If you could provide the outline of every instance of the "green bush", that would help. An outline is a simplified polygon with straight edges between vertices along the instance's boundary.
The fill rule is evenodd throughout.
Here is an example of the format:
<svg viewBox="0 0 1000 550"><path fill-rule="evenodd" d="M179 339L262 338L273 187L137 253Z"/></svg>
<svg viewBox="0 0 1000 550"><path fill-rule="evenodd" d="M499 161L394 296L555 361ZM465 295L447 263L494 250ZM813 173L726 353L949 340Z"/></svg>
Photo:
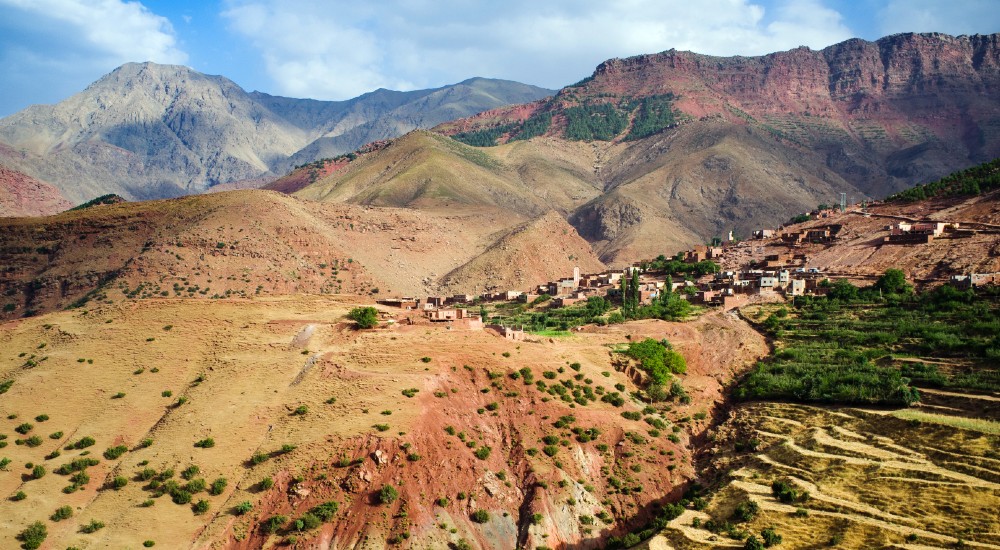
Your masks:
<svg viewBox="0 0 1000 550"><path fill-rule="evenodd" d="M227 481L225 477L221 477L214 480L211 485L209 489L209 494L214 496L222 494L225 490L227 486Z"/></svg>
<svg viewBox="0 0 1000 550"><path fill-rule="evenodd" d="M275 515L262 522L262 529L269 534L273 534L279 531L288 521L287 516L281 515Z"/></svg>
<svg viewBox="0 0 1000 550"><path fill-rule="evenodd" d="M56 509L54 513L50 517L50 519L55 522L61 521L68 518L72 517L73 513L72 507L68 506L63 506Z"/></svg>
<svg viewBox="0 0 1000 550"><path fill-rule="evenodd" d="M39 521L35 521L17 535L17 539L23 543L22 548L29 550L33 550L39 548L46 538L48 533L45 525Z"/></svg>
<svg viewBox="0 0 1000 550"><path fill-rule="evenodd" d="M92 534L105 527L104 523L93 518L89 523L84 525L80 527L80 532L87 534Z"/></svg>
<svg viewBox="0 0 1000 550"><path fill-rule="evenodd" d="M194 443L194 447L207 449L215 446L215 442L213 438L209 437L198 441Z"/></svg>
<svg viewBox="0 0 1000 550"><path fill-rule="evenodd" d="M114 460L118 458L124 454L128 450L126 446L121 445L106 449L102 455L108 460Z"/></svg>
<svg viewBox="0 0 1000 550"><path fill-rule="evenodd" d="M210 506L209 502L203 499L202 499L195 503L192 507L193 513L197 515L203 514L209 510Z"/></svg>
<svg viewBox="0 0 1000 550"><path fill-rule="evenodd" d="M244 515L248 513L253 509L253 504L249 501L243 501L235 505L233 510L236 515Z"/></svg>
<svg viewBox="0 0 1000 550"><path fill-rule="evenodd" d="M46 475L46 468L42 465L35 465L32 470L32 474L31 477L36 480L41 478Z"/></svg>
<svg viewBox="0 0 1000 550"><path fill-rule="evenodd" d="M780 544L782 541L782 536L776 532L775 528L773 526L764 529L761 533L763 541L763 546L766 548Z"/></svg>
<svg viewBox="0 0 1000 550"><path fill-rule="evenodd" d="M110 487L115 490L119 490L127 485L128 481L126 477L122 476L115 476L110 483Z"/></svg>
<svg viewBox="0 0 1000 550"><path fill-rule="evenodd" d="M760 509L758 504L751 500L746 500L739 503L734 510L732 518L737 522L748 522L753 520L758 514Z"/></svg>
<svg viewBox="0 0 1000 550"><path fill-rule="evenodd" d="M482 524L488 522L490 518L490 514L485 510L479 509L470 514L470 519L475 522Z"/></svg>
<svg viewBox="0 0 1000 550"><path fill-rule="evenodd" d="M378 493L378 502L382 504L391 504L397 499L399 495L397 490L391 485L387 484L382 486Z"/></svg>

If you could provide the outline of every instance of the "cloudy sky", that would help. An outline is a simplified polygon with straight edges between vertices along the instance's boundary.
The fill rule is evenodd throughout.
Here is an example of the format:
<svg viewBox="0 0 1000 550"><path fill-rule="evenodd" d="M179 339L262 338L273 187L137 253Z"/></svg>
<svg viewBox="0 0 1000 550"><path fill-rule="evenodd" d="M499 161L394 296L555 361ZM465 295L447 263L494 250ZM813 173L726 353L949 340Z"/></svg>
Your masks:
<svg viewBox="0 0 1000 550"><path fill-rule="evenodd" d="M601 60L675 48L716 55L757 55L804 45L818 49L854 36L872 40L895 32L942 32L955 35L1000 32L1000 13L994 0L697 0L388 0L352 2L312 0L0 0L0 117L35 103L54 103L74 93L126 61L148 61L187 65L202 72L227 76L246 89L296 97L346 99L380 87L403 90L442 86L474 76L505 78L557 89L587 76Z"/></svg>

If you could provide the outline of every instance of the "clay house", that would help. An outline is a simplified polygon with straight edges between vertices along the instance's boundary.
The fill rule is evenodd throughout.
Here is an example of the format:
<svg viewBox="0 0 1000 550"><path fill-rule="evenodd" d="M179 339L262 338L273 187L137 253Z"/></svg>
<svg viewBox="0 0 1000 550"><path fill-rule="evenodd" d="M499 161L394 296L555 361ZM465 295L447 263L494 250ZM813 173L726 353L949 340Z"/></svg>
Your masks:
<svg viewBox="0 0 1000 550"><path fill-rule="evenodd" d="M489 325L486 327L498 333L498 335L508 340L517 341L523 341L525 337L525 333L523 329L517 329L500 325Z"/></svg>
<svg viewBox="0 0 1000 550"><path fill-rule="evenodd" d="M522 303L531 303L541 295L537 293L523 293L518 296L518 301Z"/></svg>
<svg viewBox="0 0 1000 550"><path fill-rule="evenodd" d="M406 310L417 309L419 305L419 300L417 299L406 297L401 298L394 298L377 300L377 303L383 305L391 307L395 307Z"/></svg>
<svg viewBox="0 0 1000 550"><path fill-rule="evenodd" d="M775 233L774 229L762 229L753 231L752 236L755 239L766 239L774 237Z"/></svg>
<svg viewBox="0 0 1000 550"><path fill-rule="evenodd" d="M431 296L427 298L425 305L430 307L439 308L445 306L448 302L447 298L439 296Z"/></svg>
<svg viewBox="0 0 1000 550"><path fill-rule="evenodd" d="M761 276L758 282L758 287L761 294L771 293L776 291L779 287L779 281L777 277L769 276Z"/></svg>
<svg viewBox="0 0 1000 550"><path fill-rule="evenodd" d="M475 299L474 295L466 294L456 294L451 299L453 303L460 304L465 304L472 303Z"/></svg>

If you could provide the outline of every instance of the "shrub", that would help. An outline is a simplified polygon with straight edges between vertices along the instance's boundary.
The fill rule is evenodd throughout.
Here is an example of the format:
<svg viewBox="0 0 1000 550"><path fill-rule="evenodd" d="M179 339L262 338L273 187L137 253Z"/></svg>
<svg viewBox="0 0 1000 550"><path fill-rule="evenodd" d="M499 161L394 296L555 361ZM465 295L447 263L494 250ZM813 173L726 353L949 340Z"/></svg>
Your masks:
<svg viewBox="0 0 1000 550"><path fill-rule="evenodd" d="M488 522L490 518L490 514L485 510L479 509L470 514L470 519L475 522L482 524Z"/></svg>
<svg viewBox="0 0 1000 550"><path fill-rule="evenodd" d="M288 521L287 516L281 515L275 515L262 522L262 528L266 533L273 534L280 530Z"/></svg>
<svg viewBox="0 0 1000 550"><path fill-rule="evenodd" d="M253 509L253 504L249 501L243 501L234 506L234 511L235 515L244 515L249 512Z"/></svg>
<svg viewBox="0 0 1000 550"><path fill-rule="evenodd" d="M756 536L750 535L746 540L744 547L745 550L764 550L765 546Z"/></svg>
<svg viewBox="0 0 1000 550"><path fill-rule="evenodd" d="M378 493L378 499L379 503L384 504L391 504L397 499L399 495L397 490L392 486L388 484L382 486Z"/></svg>
<svg viewBox="0 0 1000 550"><path fill-rule="evenodd" d="M32 430L34 426L29 423L23 423L14 428L14 431L20 434L25 435Z"/></svg>
<svg viewBox="0 0 1000 550"><path fill-rule="evenodd" d="M416 388L410 388L408 389L402 390L401 394L409 398L412 398L420 391Z"/></svg>
<svg viewBox="0 0 1000 550"><path fill-rule="evenodd" d="M205 490L206 486L205 480L200 478L196 478L188 482L184 489L193 494L197 494Z"/></svg>
<svg viewBox="0 0 1000 550"><path fill-rule="evenodd" d="M91 446L95 444L96 440L92 437L86 436L69 446L73 449L80 450Z"/></svg>
<svg viewBox="0 0 1000 550"><path fill-rule="evenodd" d="M194 478L198 474L200 473L200 468L196 465L191 465L181 472L181 477L186 480L190 480Z"/></svg>
<svg viewBox="0 0 1000 550"><path fill-rule="evenodd" d="M377 431L382 432L389 431L390 427L388 424L376 424L373 426Z"/></svg>
<svg viewBox="0 0 1000 550"><path fill-rule="evenodd" d="M309 511L309 513L324 522L330 521L336 514L339 508L339 504L334 501L329 501L313 507Z"/></svg>
<svg viewBox="0 0 1000 550"><path fill-rule="evenodd" d="M204 513L208 511L210 507L209 501L202 499L195 503L192 507L194 514L199 515Z"/></svg>
<svg viewBox="0 0 1000 550"><path fill-rule="evenodd" d="M308 406L304 405L300 405L293 411L292 415L299 416L303 416L308 413Z"/></svg>
<svg viewBox="0 0 1000 550"><path fill-rule="evenodd" d="M54 513L50 517L51 521L57 522L72 517L73 513L72 507L68 506L63 506L56 509Z"/></svg>
<svg viewBox="0 0 1000 550"><path fill-rule="evenodd" d="M779 479L774 481L772 484L772 492L774 496L784 503L791 503L799 499L798 491L786 480Z"/></svg>
<svg viewBox="0 0 1000 550"><path fill-rule="evenodd" d="M478 448L477 448L474 454L478 459L482 460L486 460L490 455L492 449L488 446L484 445Z"/></svg>
<svg viewBox="0 0 1000 550"><path fill-rule="evenodd" d="M274 485L274 480L270 477L266 477L259 482L258 481L258 486L259 490L265 491L271 489Z"/></svg>
<svg viewBox="0 0 1000 550"><path fill-rule="evenodd" d="M187 504L191 502L192 496L188 491L181 489L177 489L173 491L172 490L171 495L172 499L175 504L182 505Z"/></svg>
<svg viewBox="0 0 1000 550"><path fill-rule="evenodd" d="M114 460L118 458L122 455L128 450L126 446L121 445L115 447L109 448L104 451L103 456L108 460Z"/></svg>
<svg viewBox="0 0 1000 550"><path fill-rule="evenodd" d="M214 496L222 494L227 486L227 482L226 478L220 477L213 481L211 485L209 490L209 494Z"/></svg>
<svg viewBox="0 0 1000 550"><path fill-rule="evenodd" d="M199 448L205 448L203 449L211 448L215 446L215 442L213 438L209 437L198 441L194 443L194 447Z"/></svg>
<svg viewBox="0 0 1000 550"><path fill-rule="evenodd" d="M761 536L763 540L763 547L769 547L774 546L780 544L782 540L782 536L776 532L773 526L764 529L761 533Z"/></svg>
<svg viewBox="0 0 1000 550"><path fill-rule="evenodd" d="M446 497L439 497L435 502L436 505L443 508L448 506L450 504L450 500Z"/></svg>
<svg viewBox="0 0 1000 550"><path fill-rule="evenodd" d="M143 546L148 548L151 547L155 546L155 541L151 540L146 540L143 542Z"/></svg>
<svg viewBox="0 0 1000 550"><path fill-rule="evenodd" d="M27 497L26 493L22 491L18 491L18 492L11 496L10 500L15 502L23 500Z"/></svg>
<svg viewBox="0 0 1000 550"><path fill-rule="evenodd" d="M49 420L49 416L46 414L42 414L35 417L35 420L40 423Z"/></svg>
<svg viewBox="0 0 1000 550"><path fill-rule="evenodd" d="M39 521L35 521L17 535L17 539L23 543L22 547L29 550L33 550L39 548L46 538L48 533L45 525Z"/></svg>
<svg viewBox="0 0 1000 550"><path fill-rule="evenodd" d="M550 457L554 456L558 453L559 449L556 445L547 445L543 447L543 453Z"/></svg>
<svg viewBox="0 0 1000 550"><path fill-rule="evenodd" d="M24 440L24 444L30 448L34 448L40 446L43 442L42 438L37 435L34 435Z"/></svg>
<svg viewBox="0 0 1000 550"><path fill-rule="evenodd" d="M258 465L266 461L270 458L268 454L261 452L255 452L251 457L250 462L254 465Z"/></svg>
<svg viewBox="0 0 1000 550"><path fill-rule="evenodd" d="M59 439L63 436L63 432L62 431L58 431L53 433L49 435L49 438L55 440Z"/></svg>
<svg viewBox="0 0 1000 550"><path fill-rule="evenodd" d="M37 480L45 476L46 470L44 466L40 465L35 465L32 470L32 478Z"/></svg>
<svg viewBox="0 0 1000 550"><path fill-rule="evenodd" d="M737 505L733 513L733 519L738 522L748 522L753 520L759 512L759 505L755 502L751 500L745 500Z"/></svg>
<svg viewBox="0 0 1000 550"><path fill-rule="evenodd" d="M124 487L128 484L128 480L123 476L115 476L110 483L110 487L116 490L119 490Z"/></svg>
<svg viewBox="0 0 1000 550"><path fill-rule="evenodd" d="M105 527L104 523L93 518L89 523L84 525L80 527L80 532L87 534L93 533Z"/></svg>

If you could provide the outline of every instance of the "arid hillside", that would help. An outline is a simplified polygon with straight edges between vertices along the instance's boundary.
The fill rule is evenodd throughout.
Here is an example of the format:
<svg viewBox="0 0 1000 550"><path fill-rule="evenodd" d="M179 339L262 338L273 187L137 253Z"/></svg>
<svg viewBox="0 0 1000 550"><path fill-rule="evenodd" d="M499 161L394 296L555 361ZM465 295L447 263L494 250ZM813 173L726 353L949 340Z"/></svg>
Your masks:
<svg viewBox="0 0 1000 550"><path fill-rule="evenodd" d="M897 203L876 204L863 209L854 205L844 214L832 212L827 217L784 227L774 238L744 241L731 248L723 263L723 268L733 268L751 261L763 263L767 256L789 253L804 254L808 266L817 268L831 276L844 276L871 283L889 268L902 269L910 280L925 283L939 284L948 280L950 276L972 273L990 273L1000 271L1000 193L995 191L980 196L939 198L909 204ZM930 242L901 244L889 243L884 240L890 235L890 226L903 222L917 222L921 221L958 224L959 231L947 231ZM842 225L835 241L828 243L803 243L788 245L780 239L780 232L795 232L832 225Z"/></svg>
<svg viewBox="0 0 1000 550"><path fill-rule="evenodd" d="M270 186L274 189L296 190L296 182L313 181L294 193L304 199L420 209L477 205L536 215L551 209L561 213L587 241L603 263L624 266L641 259L681 250L733 231L745 235L761 225L776 225L787 220L791 213L807 211L824 202L831 202L839 190L847 189L854 198L862 194L828 169L814 173L810 154L775 146L773 135L720 122L683 127L675 132L632 142L576 142L544 137L485 148L475 148L429 132L415 132L370 152L362 153L345 166L313 178L314 168L298 171Z"/></svg>
<svg viewBox="0 0 1000 550"><path fill-rule="evenodd" d="M445 284L443 277L466 264L491 274L496 283L521 283L525 288L548 281L555 274L571 273L576 264L597 271L603 267L572 228L560 219L543 222L546 231L525 232L517 228L532 218L513 215L505 210L476 207L422 211L303 201L270 191L236 191L178 199L105 205L46 218L12 218L0 220L0 289L4 295L3 318L11 318L120 298L189 297L212 299L305 293L316 294L425 295L444 290L470 292L482 283L455 276ZM507 255L488 251L516 228L519 236L504 239ZM549 256L542 262L534 255L542 251Z"/></svg>
<svg viewBox="0 0 1000 550"><path fill-rule="evenodd" d="M399 324L358 332L343 317L355 302L344 298L299 296L224 300L210 303L183 297L120 301L5 323L0 332L3 432L8 443L23 438L29 443L6 446L0 455L10 459L0 477L4 516L0 537L6 545L33 520L48 524L47 547L135 547L150 539L159 547L258 548L293 541L319 548L381 548L393 540L430 548L465 541L484 548L570 544L585 548L600 547L602 538L623 532L650 515L656 502L679 495L693 475L690 439L702 437L725 381L767 350L761 337L734 316L714 313L683 325L653 321L593 330L567 337L512 342L487 331L464 332L427 324ZM692 400L671 410L641 413L644 405L626 396L634 387L629 377L615 369L608 346L646 337L669 339L688 359L688 373L681 378ZM593 388L596 400L567 403L542 390L541 382ZM599 399L618 386L626 397L619 407ZM47 518L66 505L70 516L57 522ZM652 432L650 423L668 426Z"/></svg>

